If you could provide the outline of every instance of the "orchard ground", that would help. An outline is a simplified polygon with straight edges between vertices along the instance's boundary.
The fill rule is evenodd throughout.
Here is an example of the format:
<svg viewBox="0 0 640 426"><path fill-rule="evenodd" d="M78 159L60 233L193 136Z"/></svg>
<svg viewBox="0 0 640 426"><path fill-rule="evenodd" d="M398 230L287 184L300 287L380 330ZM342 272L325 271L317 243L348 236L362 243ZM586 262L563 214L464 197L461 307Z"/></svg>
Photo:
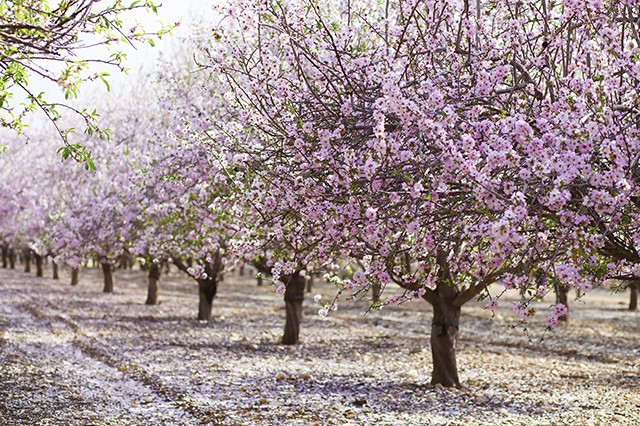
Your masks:
<svg viewBox="0 0 640 426"><path fill-rule="evenodd" d="M431 307L421 300L364 314L366 301L343 305L326 318L319 317L312 296L319 293L326 299L332 295L330 285L316 285L305 304L300 346L279 346L284 323L284 302L271 286L257 287L253 278L227 275L214 302L214 319L209 323L194 321L197 310L196 283L176 272L161 277L160 305L145 306L146 276L142 271L116 271L115 294L103 294L99 270L82 270L80 286L69 287L68 271L62 271L60 282L6 269L0 270L0 420L1 425L276 425L633 425L640 420L640 313L627 312L628 293L612 294L600 288L577 302L572 300L570 322L541 339L543 315L531 327L533 343L522 331L511 327L516 320L505 300L493 318L482 302L463 307L457 355L463 390L430 386L431 360L429 345Z"/></svg>

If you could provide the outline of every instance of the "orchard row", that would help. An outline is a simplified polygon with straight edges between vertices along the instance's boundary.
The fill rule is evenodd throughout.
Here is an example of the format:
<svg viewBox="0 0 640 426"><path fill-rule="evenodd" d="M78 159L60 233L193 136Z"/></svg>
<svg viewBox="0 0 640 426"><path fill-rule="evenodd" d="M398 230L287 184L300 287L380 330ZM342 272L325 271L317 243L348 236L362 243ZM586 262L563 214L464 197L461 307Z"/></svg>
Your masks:
<svg viewBox="0 0 640 426"><path fill-rule="evenodd" d="M43 149L11 144L11 153L0 156L0 237L8 251L27 249L75 268L90 257L102 264L106 274L123 255L141 258L157 281L159 265L170 261L197 281L200 294L200 318L208 318L221 272L247 262L279 283L288 310L284 343L297 343L306 276L322 272L336 288L336 301L321 306L326 315L340 299L358 298L371 291L384 292L374 308L420 298L434 306L431 340L434 367L432 383L459 385L454 347L462 305L480 296L494 309L501 295L512 290L522 295L514 310L524 324L537 312L545 311L547 327L553 328L566 312L566 303L536 306L551 289L562 295L572 288L585 292L609 279L633 283L640 274L639 128L639 9L627 0L589 1L471 2L340 0L321 2L286 0L278 2L240 1L218 11L221 19L196 30L162 66L159 75L121 96L117 105L102 108L106 123L112 130L111 142L82 141L91 151L97 170L90 174L77 165L53 163Z"/></svg>

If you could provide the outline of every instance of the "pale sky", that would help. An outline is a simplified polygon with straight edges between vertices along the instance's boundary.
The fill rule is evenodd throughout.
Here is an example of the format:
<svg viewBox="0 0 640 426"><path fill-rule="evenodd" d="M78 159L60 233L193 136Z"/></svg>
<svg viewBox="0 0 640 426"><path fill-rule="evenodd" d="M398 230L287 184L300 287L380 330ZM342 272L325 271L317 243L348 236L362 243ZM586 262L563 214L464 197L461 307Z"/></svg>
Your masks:
<svg viewBox="0 0 640 426"><path fill-rule="evenodd" d="M215 16L212 8L213 4L225 0L155 0L159 10L157 15L143 11L136 11L122 17L126 28L138 21L146 30L151 31L159 27L159 23L170 24L180 21L181 25L175 30L171 36L164 36L162 40L157 40L155 47L145 44L137 43L136 48L123 44L112 50L119 50L127 53L128 59L124 65L131 70L126 74L122 74L114 67L107 67L103 69L111 74L108 81L112 88L111 92L107 91L105 86L100 82L85 84L81 85L78 99L71 101L81 107L89 107L88 100L104 97L122 97L122 93L129 85L144 84L146 80L142 76L149 75L156 67L161 52L170 57L172 49L177 48L175 38L187 36L192 27L193 20L209 19L215 23ZM61 88L55 83L34 78L29 83L29 88L33 93L46 92L48 100L64 102L64 98ZM50 126L42 113L34 113L26 118L35 132L41 125ZM104 47L99 47L89 55L105 57L109 54ZM17 93L15 99L17 103L23 102L22 94ZM92 73L100 69L96 66L92 66Z"/></svg>

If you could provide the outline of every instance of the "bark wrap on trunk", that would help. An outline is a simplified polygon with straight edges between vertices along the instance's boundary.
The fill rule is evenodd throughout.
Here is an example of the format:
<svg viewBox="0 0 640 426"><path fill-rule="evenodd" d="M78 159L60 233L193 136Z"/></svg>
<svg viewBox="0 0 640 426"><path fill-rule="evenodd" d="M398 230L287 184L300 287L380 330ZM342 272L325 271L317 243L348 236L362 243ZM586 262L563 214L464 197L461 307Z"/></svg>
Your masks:
<svg viewBox="0 0 640 426"><path fill-rule="evenodd" d="M286 282L286 288L284 296L286 315L286 320L284 332L281 343L285 345L293 345L299 343L300 326L302 318L302 307L304 298L306 282L303 276L301 276L298 270L294 274L288 277L283 277Z"/></svg>
<svg viewBox="0 0 640 426"><path fill-rule="evenodd" d="M434 312L431 329L431 336L430 340L433 359L433 370L431 383L434 385L439 384L446 387L460 387L460 383L458 375L456 357L456 342L461 308L446 300L438 299L433 305Z"/></svg>
<svg viewBox="0 0 640 426"><path fill-rule="evenodd" d="M104 282L103 293L113 293L113 280L112 265L106 261L101 263L104 278Z"/></svg>

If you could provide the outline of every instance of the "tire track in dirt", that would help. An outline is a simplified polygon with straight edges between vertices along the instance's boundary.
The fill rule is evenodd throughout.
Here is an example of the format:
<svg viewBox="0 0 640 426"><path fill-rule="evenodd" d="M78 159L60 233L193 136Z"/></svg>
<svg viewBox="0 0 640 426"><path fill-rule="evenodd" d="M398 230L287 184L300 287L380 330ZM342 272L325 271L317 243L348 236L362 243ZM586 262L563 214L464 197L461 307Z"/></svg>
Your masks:
<svg viewBox="0 0 640 426"><path fill-rule="evenodd" d="M153 391L157 395L178 409L184 411L193 417L192 423L202 425L215 425L224 423L224 414L199 405L193 399L189 393L181 388L164 383L161 377L149 371L125 355L120 354L106 343L84 331L82 326L68 316L59 312L51 301L38 301L37 306L32 303L20 307L47 326L53 334L62 333L65 329L73 332L72 344L88 357L122 373L124 377L142 384Z"/></svg>

